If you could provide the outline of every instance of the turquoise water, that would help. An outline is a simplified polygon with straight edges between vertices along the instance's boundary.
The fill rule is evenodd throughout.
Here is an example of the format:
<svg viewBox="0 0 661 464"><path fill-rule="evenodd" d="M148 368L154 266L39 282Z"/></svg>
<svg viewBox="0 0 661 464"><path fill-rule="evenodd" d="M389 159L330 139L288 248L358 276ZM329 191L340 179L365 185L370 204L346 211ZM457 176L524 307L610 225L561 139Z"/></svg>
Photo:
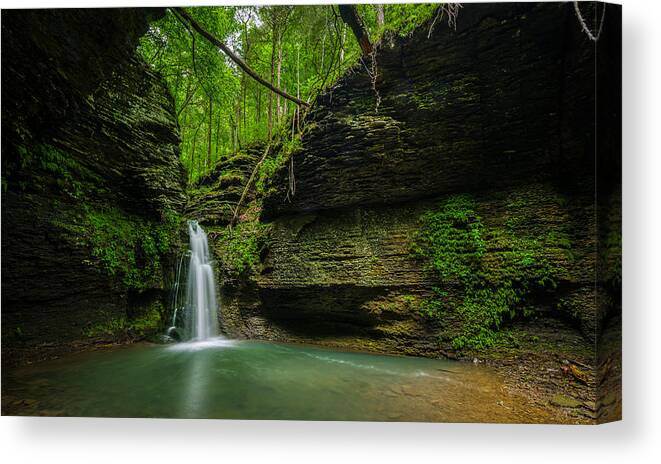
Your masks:
<svg viewBox="0 0 661 464"><path fill-rule="evenodd" d="M214 339L209 341L168 345L145 345L81 354L20 369L13 373L3 387L3 413L28 415L189 418L415 421L502 422L537 422L550 420L542 410L530 406L521 398L512 396L495 373L471 364L429 359L331 351L312 347L261 342Z"/></svg>

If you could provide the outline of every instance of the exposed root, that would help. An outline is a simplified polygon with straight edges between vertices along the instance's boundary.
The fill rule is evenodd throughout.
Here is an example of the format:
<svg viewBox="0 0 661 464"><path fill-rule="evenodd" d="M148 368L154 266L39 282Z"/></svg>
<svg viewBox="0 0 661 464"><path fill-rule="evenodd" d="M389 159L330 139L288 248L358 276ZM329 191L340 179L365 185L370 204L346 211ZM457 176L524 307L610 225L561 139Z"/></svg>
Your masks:
<svg viewBox="0 0 661 464"><path fill-rule="evenodd" d="M437 10L436 15L430 26L429 31L427 37L429 39L433 32L434 27L437 21L447 15L448 21L448 25L451 29L456 30L456 21L459 11L462 6L460 3L447 3L440 6Z"/></svg>

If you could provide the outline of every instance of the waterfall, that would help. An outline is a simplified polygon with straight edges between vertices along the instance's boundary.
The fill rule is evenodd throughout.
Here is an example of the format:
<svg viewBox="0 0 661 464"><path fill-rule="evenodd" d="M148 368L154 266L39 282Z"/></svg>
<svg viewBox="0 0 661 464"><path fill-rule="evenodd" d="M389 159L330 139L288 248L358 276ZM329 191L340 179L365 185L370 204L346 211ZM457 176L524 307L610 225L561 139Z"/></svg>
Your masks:
<svg viewBox="0 0 661 464"><path fill-rule="evenodd" d="M183 256L179 263L173 295L173 317L172 326L168 331L168 335L182 339L203 340L215 337L218 333L217 310L218 310L213 271L210 258L207 236L201 226L195 221L188 221L189 241L189 251ZM185 289L185 293L182 293L181 289ZM186 276L185 283L182 279Z"/></svg>

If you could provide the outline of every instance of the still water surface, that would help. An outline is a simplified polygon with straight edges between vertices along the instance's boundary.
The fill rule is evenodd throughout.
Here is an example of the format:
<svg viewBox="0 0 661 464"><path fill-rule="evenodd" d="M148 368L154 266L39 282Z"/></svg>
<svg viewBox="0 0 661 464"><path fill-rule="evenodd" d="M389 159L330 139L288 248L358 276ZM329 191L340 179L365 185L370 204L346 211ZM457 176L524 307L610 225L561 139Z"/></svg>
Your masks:
<svg viewBox="0 0 661 464"><path fill-rule="evenodd" d="M141 345L105 351L88 352L15 370L3 387L3 410L9 414L125 417L339 420L476 422L546 422L554 420L546 409L533 406L525 399L507 392L499 375L486 368L459 362L334 351L312 347L251 341L231 341L218 338L205 341L167 345Z"/></svg>

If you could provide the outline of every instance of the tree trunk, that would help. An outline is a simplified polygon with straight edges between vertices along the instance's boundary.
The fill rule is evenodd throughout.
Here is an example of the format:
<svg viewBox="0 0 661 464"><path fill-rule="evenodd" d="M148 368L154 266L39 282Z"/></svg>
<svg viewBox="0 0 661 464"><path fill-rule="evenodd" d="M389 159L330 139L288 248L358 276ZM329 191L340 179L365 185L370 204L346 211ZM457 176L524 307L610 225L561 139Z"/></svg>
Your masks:
<svg viewBox="0 0 661 464"><path fill-rule="evenodd" d="M261 104L261 98L262 94L261 91L261 87L259 87L255 90L257 91L256 98L256 114L257 126L259 127L261 120L261 113L262 109Z"/></svg>
<svg viewBox="0 0 661 464"><path fill-rule="evenodd" d="M322 49L321 58L320 73L323 73L324 69L325 49L326 34L328 23L327 16L325 12L325 23L322 38Z"/></svg>
<svg viewBox="0 0 661 464"><path fill-rule="evenodd" d="M218 112L216 131L216 141L215 146L214 161L214 165L219 159L219 155L221 127L221 118L222 114Z"/></svg>
<svg viewBox="0 0 661 464"><path fill-rule="evenodd" d="M297 49L297 97L300 98L300 46L298 46ZM296 120L296 124L299 131L300 131L300 111L298 107L295 107L294 114L294 119Z"/></svg>
<svg viewBox="0 0 661 464"><path fill-rule="evenodd" d="M274 82L275 76L275 62L276 40L276 27L274 23L272 33L272 45L270 67L270 74L271 84L275 83ZM273 91L269 92L268 111L268 139L270 140L272 136L273 128Z"/></svg>
<svg viewBox="0 0 661 464"><path fill-rule="evenodd" d="M282 36L280 32L278 39L278 46L277 69L277 87L280 88L281 84L281 78L282 56ZM276 104L277 112L277 122L279 125L282 115L282 107L280 97L278 94L277 99L277 106Z"/></svg>
<svg viewBox="0 0 661 464"><path fill-rule="evenodd" d="M213 99L209 96L209 109L208 132L208 144L207 157L205 161L205 168L211 164L212 142L212 129L213 125L212 121L213 105Z"/></svg>
<svg viewBox="0 0 661 464"><path fill-rule="evenodd" d="M239 131L239 125L237 124L236 134L237 142L238 149L241 150L242 147L241 143L241 139ZM241 109L240 104L237 104L236 109L236 114L237 122L241 121L240 120L241 114Z"/></svg>
<svg viewBox="0 0 661 464"><path fill-rule="evenodd" d="M368 55L372 53L372 46L369 39L369 36L363 22L358 13L355 5L339 5L340 14L344 22L349 25L358 41L364 55Z"/></svg>
<svg viewBox="0 0 661 464"><path fill-rule="evenodd" d="M242 93L243 105L242 109L243 123L243 132L244 138L246 138L247 126L247 81L244 73L242 76ZM250 48L250 43L248 37L248 23L250 19L250 15L244 24L244 55L243 57L246 62L248 61L248 55Z"/></svg>
<svg viewBox="0 0 661 464"><path fill-rule="evenodd" d="M343 62L344 60L345 51L344 47L346 42L346 24L343 24L343 30L342 35L340 39L340 52L338 66L338 71L339 69L339 64Z"/></svg>
<svg viewBox="0 0 661 464"><path fill-rule="evenodd" d="M377 4L376 6L375 4L376 14L376 22L378 27L381 28L384 26L385 22L385 5L381 4Z"/></svg>
<svg viewBox="0 0 661 464"><path fill-rule="evenodd" d="M203 122L200 123L195 130L193 138L191 154L189 183L192 183L192 181L196 172L196 160L197 162L196 152L197 138L199 130Z"/></svg>

